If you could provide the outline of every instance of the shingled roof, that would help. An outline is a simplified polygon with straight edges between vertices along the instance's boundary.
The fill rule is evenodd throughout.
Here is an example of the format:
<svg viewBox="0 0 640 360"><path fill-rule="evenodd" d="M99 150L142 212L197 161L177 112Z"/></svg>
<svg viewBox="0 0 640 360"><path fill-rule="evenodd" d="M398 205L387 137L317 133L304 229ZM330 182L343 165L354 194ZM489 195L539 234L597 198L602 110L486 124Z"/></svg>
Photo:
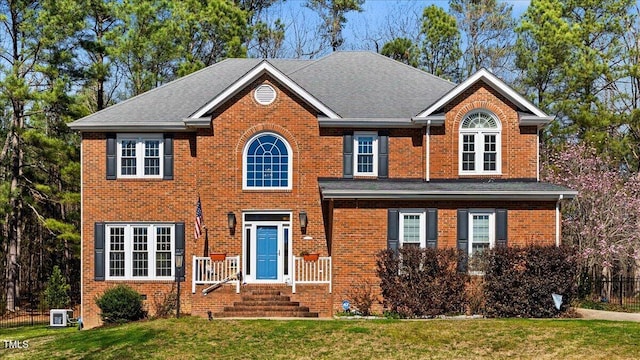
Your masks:
<svg viewBox="0 0 640 360"><path fill-rule="evenodd" d="M255 68L266 62L324 106L342 119L408 119L420 113L454 88L455 84L373 52L335 52L318 60L246 59L228 59L107 108L68 124L71 128L80 130L137 129L162 129L187 130L184 120L191 117L214 99L222 94Z"/></svg>

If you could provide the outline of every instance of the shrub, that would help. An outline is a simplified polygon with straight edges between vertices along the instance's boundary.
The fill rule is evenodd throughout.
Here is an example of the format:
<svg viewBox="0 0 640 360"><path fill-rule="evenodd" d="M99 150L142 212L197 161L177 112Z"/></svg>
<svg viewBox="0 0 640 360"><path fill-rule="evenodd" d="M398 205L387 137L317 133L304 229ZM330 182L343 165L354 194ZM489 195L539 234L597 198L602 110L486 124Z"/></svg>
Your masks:
<svg viewBox="0 0 640 360"><path fill-rule="evenodd" d="M101 310L100 315L104 323L122 323L139 320L145 318L147 314L143 307L142 298L140 294L128 286L121 284L106 290L103 295L96 299L96 303Z"/></svg>
<svg viewBox="0 0 640 360"><path fill-rule="evenodd" d="M172 285L172 289L167 293L159 291L154 294L153 302L154 310L154 316L157 318L166 318L173 314L177 307L177 293Z"/></svg>
<svg viewBox="0 0 640 360"><path fill-rule="evenodd" d="M377 272L380 279L384 305L389 310L403 317L429 317L454 313L463 313L465 306L465 284L467 280L467 275L457 271L457 266L461 253L454 249L431 249L403 248L398 250L398 254L391 250L384 250L377 255Z"/></svg>
<svg viewBox="0 0 640 360"><path fill-rule="evenodd" d="M353 285L348 292L347 296L351 301L351 303L354 307L361 315L366 316L371 315L371 308L374 302L378 301L377 297L374 293L372 285L369 281L361 281Z"/></svg>
<svg viewBox="0 0 640 360"><path fill-rule="evenodd" d="M507 248L501 247L486 252L484 291L486 314L492 317L528 317L541 318L556 317L567 311L577 292L576 283L576 260L573 250L568 247L542 246L530 246L523 248ZM552 293L563 295L563 302L559 311L555 308Z"/></svg>
<svg viewBox="0 0 640 360"><path fill-rule="evenodd" d="M68 294L70 287L67 283L58 266L54 266L52 274L47 283L47 286L44 292L44 301L50 309L65 309L70 303L70 298Z"/></svg>

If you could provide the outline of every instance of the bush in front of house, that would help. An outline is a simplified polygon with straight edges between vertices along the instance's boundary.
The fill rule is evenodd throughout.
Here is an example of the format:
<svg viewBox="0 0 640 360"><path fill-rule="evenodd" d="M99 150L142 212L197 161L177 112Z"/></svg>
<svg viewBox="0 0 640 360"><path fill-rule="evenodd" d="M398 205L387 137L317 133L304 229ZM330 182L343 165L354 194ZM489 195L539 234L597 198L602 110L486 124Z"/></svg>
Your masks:
<svg viewBox="0 0 640 360"><path fill-rule="evenodd" d="M463 313L465 309L465 284L468 278L467 274L458 272L457 265L461 254L455 249L420 249L412 247L399 248L397 252L390 250L381 251L377 256L377 274L381 282L381 289L385 308L405 318L430 317L441 315Z"/></svg>
<svg viewBox="0 0 640 360"><path fill-rule="evenodd" d="M570 247L542 246L533 245L521 248L500 247L490 250L483 254L485 310L488 317L516 317L545 318L556 317L567 311L571 302L577 294L576 281L577 266L574 252ZM555 309L552 293L563 295L563 301L560 310Z"/></svg>
<svg viewBox="0 0 640 360"><path fill-rule="evenodd" d="M101 296L96 299L96 303L101 311L100 315L104 323L122 323L139 320L145 318L147 314L143 307L142 296L132 288L126 285L121 284L113 287L105 291Z"/></svg>

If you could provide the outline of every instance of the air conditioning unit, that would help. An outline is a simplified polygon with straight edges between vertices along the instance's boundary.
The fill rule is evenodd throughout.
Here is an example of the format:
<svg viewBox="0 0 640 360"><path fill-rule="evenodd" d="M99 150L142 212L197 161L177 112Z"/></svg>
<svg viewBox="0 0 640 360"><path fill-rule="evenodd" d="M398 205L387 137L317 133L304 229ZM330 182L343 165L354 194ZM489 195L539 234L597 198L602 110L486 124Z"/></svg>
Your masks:
<svg viewBox="0 0 640 360"><path fill-rule="evenodd" d="M69 322L73 317L73 310L67 309L50 309L50 327L58 328L59 327L65 327L70 326Z"/></svg>

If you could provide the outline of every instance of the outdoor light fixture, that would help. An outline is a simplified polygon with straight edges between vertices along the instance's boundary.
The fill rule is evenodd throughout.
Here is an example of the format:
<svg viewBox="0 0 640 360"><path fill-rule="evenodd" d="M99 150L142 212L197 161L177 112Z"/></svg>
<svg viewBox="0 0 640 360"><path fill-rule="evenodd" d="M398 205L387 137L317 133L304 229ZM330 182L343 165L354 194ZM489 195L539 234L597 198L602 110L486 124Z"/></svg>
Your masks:
<svg viewBox="0 0 640 360"><path fill-rule="evenodd" d="M299 214L299 218L301 230L303 234L306 233L306 230L308 222L307 214L305 211L301 211Z"/></svg>
<svg viewBox="0 0 640 360"><path fill-rule="evenodd" d="M176 318L180 318L180 286L182 274L182 270L184 265L184 254L180 252L181 253L176 253L175 257L176 275L175 280L176 278L177 286L177 295L176 314Z"/></svg>
<svg viewBox="0 0 640 360"><path fill-rule="evenodd" d="M234 213L230 211L227 215L228 225L229 230L233 230L235 228L236 222L236 218Z"/></svg>

